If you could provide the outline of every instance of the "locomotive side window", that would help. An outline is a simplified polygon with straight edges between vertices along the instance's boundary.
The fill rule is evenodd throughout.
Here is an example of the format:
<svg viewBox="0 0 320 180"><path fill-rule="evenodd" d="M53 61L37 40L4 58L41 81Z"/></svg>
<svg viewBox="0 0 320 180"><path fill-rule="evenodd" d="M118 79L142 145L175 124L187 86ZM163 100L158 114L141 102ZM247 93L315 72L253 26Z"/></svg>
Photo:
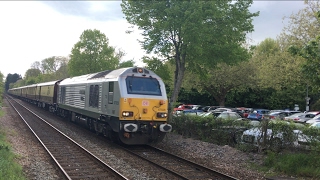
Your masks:
<svg viewBox="0 0 320 180"><path fill-rule="evenodd" d="M158 81L156 78L148 77L142 77L128 76L126 79L127 93L130 94L137 94L148 95L152 95L161 96L162 95L159 82Z"/></svg>
<svg viewBox="0 0 320 180"><path fill-rule="evenodd" d="M90 85L89 103L89 106L96 108L98 107L99 103L99 85Z"/></svg>
<svg viewBox="0 0 320 180"><path fill-rule="evenodd" d="M114 82L109 82L108 97L108 102L109 104L113 104L113 100L114 86Z"/></svg>

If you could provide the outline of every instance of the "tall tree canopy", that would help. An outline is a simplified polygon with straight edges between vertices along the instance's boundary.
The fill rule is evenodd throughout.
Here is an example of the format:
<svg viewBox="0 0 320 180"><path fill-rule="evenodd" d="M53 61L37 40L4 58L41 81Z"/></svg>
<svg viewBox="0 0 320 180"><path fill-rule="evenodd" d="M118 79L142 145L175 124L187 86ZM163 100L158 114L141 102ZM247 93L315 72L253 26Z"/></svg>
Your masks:
<svg viewBox="0 0 320 180"><path fill-rule="evenodd" d="M319 11L320 7L320 1L318 0L315 1L311 0L305 0L305 8L301 9L298 13L294 14L293 14L289 17L284 17L288 19L288 25L283 28L283 32L281 33L279 37L281 40L283 46L287 48L289 46L295 45L296 46L302 47L312 40L318 35L320 34L320 20L317 16L317 12Z"/></svg>
<svg viewBox="0 0 320 180"><path fill-rule="evenodd" d="M259 13L250 13L248 9L252 2L247 0L232 2L234 1L198 1L194 0L190 1L173 0L163 1L122 1L122 9L128 22L139 27L140 30L143 30L142 35L145 38L140 42L147 53L153 52L175 62L174 89L170 99L171 105L176 101L182 82L186 68L192 68L200 70L200 68L193 68L205 64L208 66L213 66L220 62L232 62L242 60L246 57L246 51L241 45L245 40L247 32L253 31L252 18Z"/></svg>
<svg viewBox="0 0 320 180"><path fill-rule="evenodd" d="M18 73L13 74L9 73L6 78L5 85L6 92L9 88L10 83L15 83L17 80L22 79L21 75L17 74Z"/></svg>
<svg viewBox="0 0 320 180"><path fill-rule="evenodd" d="M120 60L124 54L124 53L120 51L116 53L115 48L108 45L108 38L102 33L98 30L95 29L93 30L88 29L83 32L80 37L80 41L77 42L72 49L71 55L70 56L70 60L68 64L69 73L71 76L75 76L102 71L107 69L110 70L115 69L119 64Z"/></svg>

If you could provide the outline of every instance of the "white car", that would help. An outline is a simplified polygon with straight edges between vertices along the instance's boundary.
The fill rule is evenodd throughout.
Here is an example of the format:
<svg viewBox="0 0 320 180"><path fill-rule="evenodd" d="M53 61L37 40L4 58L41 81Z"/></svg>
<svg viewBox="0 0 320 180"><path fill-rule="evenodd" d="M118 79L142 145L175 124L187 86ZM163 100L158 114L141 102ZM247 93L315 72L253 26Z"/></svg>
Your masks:
<svg viewBox="0 0 320 180"><path fill-rule="evenodd" d="M266 135L264 135L264 131L262 130L262 126L252 128L247 130L243 132L241 139L242 143L249 144L251 144L259 148L264 149L270 149L274 151L280 151L280 150L283 146L291 143L292 141L294 146L298 146L297 138L298 140L298 135L302 133L301 129L305 126L304 125L299 123L293 123L294 126L295 124L295 128L293 131L293 136L288 136L289 137L293 137L294 139L287 141L285 139L287 136L284 136L283 132L275 132L274 134L271 128L266 129ZM284 121L283 121L274 120L269 122L269 124L276 123L284 123ZM269 141L267 143L263 143L264 140L264 136L267 141ZM287 122L285 122L289 125L291 123Z"/></svg>
<svg viewBox="0 0 320 180"><path fill-rule="evenodd" d="M301 133L299 134L298 139L298 144L303 147L309 149L313 145L311 144L315 145L315 143L319 145L320 139L320 132L319 134L320 126L320 122L314 122L314 123L309 126L311 127L309 127L312 132L313 129L313 135L308 135ZM315 133L317 134L314 134Z"/></svg>
<svg viewBox="0 0 320 180"><path fill-rule="evenodd" d="M312 124L316 122L320 122L320 114L318 115L317 115L311 119L305 122L308 124Z"/></svg>

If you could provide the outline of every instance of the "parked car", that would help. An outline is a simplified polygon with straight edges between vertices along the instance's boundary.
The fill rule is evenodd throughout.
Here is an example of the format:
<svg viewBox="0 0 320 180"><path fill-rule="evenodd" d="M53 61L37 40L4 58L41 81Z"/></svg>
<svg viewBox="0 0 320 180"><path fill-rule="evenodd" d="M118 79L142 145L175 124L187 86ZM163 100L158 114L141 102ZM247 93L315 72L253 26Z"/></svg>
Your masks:
<svg viewBox="0 0 320 180"><path fill-rule="evenodd" d="M234 111L241 115L243 118L248 118L246 117L250 114L248 113L251 113L253 109L252 108L238 107L237 109L236 107Z"/></svg>
<svg viewBox="0 0 320 180"><path fill-rule="evenodd" d="M224 111L225 112L221 112L216 118L218 119L219 118L227 120L239 120L243 118L236 112Z"/></svg>
<svg viewBox="0 0 320 180"><path fill-rule="evenodd" d="M285 119L283 120L289 121L300 122L304 122L305 117L306 118L305 116L309 116L308 114L304 113L296 113L291 115L283 118Z"/></svg>
<svg viewBox="0 0 320 180"><path fill-rule="evenodd" d="M284 118L289 116L293 114L300 113L300 111L278 111L274 112L270 112L268 115L268 118L271 119L279 119L284 120Z"/></svg>
<svg viewBox="0 0 320 180"><path fill-rule="evenodd" d="M218 112L224 112L225 111L232 112L232 109L230 108L217 108L213 110L209 110L211 111Z"/></svg>
<svg viewBox="0 0 320 180"><path fill-rule="evenodd" d="M272 123L280 123L284 121L280 121L274 120L276 121L270 121L271 125L267 128L266 133L266 138L268 141L266 148L270 149L274 151L280 151L283 146L291 143L285 141L285 134L282 132L277 132L273 133L271 128ZM263 143L263 132L261 127L254 127L243 132L241 139L241 142L246 144L250 144L255 146L258 147ZM295 137L294 145L298 144L297 140L299 135L304 127L304 125L299 123L291 123L295 126L293 132L293 137Z"/></svg>
<svg viewBox="0 0 320 180"><path fill-rule="evenodd" d="M203 110L204 106L198 105L194 105L196 106L193 106L192 110L193 110L197 112L205 112Z"/></svg>
<svg viewBox="0 0 320 180"><path fill-rule="evenodd" d="M215 118L221 114L223 112L219 111L215 112L216 111L210 111L212 112L202 113L204 114L199 114L199 116L206 117L214 117Z"/></svg>
<svg viewBox="0 0 320 180"><path fill-rule="evenodd" d="M310 149L310 145L311 146L318 144L317 146L319 145L320 141L320 122L315 122L309 126L310 129L313 135L306 135L306 134L301 132L298 136L298 142L299 146L303 147L304 148Z"/></svg>
<svg viewBox="0 0 320 180"><path fill-rule="evenodd" d="M316 122L320 122L320 114L317 115L311 119L307 120L306 123L308 124L312 124Z"/></svg>
<svg viewBox="0 0 320 180"><path fill-rule="evenodd" d="M320 113L318 112L320 111L311 111L313 112L301 113L303 114L298 113L290 116L289 117L285 117L284 120L293 121L297 122L304 123L313 118Z"/></svg>
<svg viewBox="0 0 320 180"><path fill-rule="evenodd" d="M212 112L203 113L205 114L201 114L198 116L207 117L213 117L218 119L219 118L227 120L241 120L243 119L238 113L230 111L210 111Z"/></svg>
<svg viewBox="0 0 320 180"><path fill-rule="evenodd" d="M266 109L254 109L252 113L248 113L250 114L247 116L248 119L253 120L259 120L264 119L264 116L268 114L270 110Z"/></svg>
<svg viewBox="0 0 320 180"><path fill-rule="evenodd" d="M182 110L178 110L174 111L173 115L175 116L188 115L197 115L197 112L195 110L189 109L186 109Z"/></svg>

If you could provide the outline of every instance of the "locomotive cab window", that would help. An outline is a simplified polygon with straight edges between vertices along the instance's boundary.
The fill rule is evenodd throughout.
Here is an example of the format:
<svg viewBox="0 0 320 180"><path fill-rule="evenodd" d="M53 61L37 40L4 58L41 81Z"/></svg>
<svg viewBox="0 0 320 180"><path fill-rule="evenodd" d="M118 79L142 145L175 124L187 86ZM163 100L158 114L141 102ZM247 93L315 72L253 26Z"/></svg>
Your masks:
<svg viewBox="0 0 320 180"><path fill-rule="evenodd" d="M126 82L127 90L128 94L133 94L150 95L154 95L161 96L162 94L161 95L160 85L157 79L156 78L148 77L141 77L129 76L126 78Z"/></svg>

